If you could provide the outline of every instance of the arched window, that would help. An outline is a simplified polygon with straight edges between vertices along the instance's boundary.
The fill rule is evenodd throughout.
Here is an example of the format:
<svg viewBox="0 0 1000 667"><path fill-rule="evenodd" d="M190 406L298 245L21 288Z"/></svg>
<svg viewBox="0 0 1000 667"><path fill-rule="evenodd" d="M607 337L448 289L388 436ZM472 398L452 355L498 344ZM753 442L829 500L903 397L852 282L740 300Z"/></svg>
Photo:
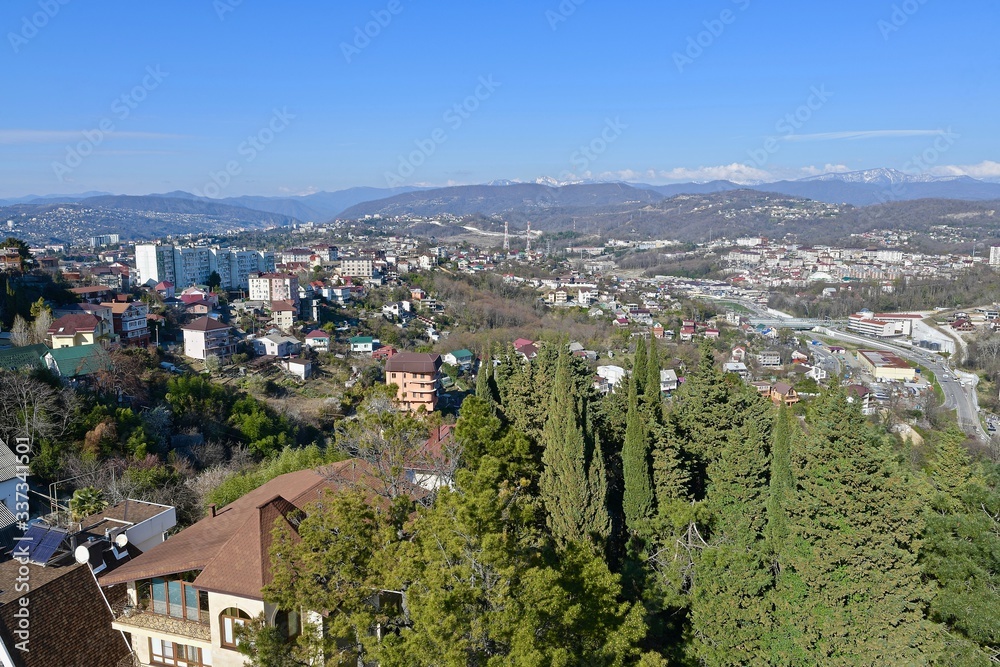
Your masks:
<svg viewBox="0 0 1000 667"><path fill-rule="evenodd" d="M235 649L238 643L236 637L236 627L245 625L251 618L247 613L235 607L231 607L223 610L220 615L221 646L225 648Z"/></svg>

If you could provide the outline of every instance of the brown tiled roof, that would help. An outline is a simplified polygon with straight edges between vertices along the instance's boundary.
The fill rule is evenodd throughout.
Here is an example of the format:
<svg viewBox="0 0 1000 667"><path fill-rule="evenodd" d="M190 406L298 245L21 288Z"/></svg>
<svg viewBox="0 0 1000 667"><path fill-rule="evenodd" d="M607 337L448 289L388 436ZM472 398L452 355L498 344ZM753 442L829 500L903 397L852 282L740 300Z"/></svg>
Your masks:
<svg viewBox="0 0 1000 667"><path fill-rule="evenodd" d="M6 646L10 647L16 667L115 667L130 651L122 633L112 629L112 613L87 565L43 566L29 564L28 580L31 587L28 593L16 591L13 586L21 565L14 559L0 564L0 633ZM29 598L30 620L28 652L19 652L13 644L20 640L11 632L18 627L18 619L14 615L19 609L18 599L23 595Z"/></svg>
<svg viewBox="0 0 1000 667"><path fill-rule="evenodd" d="M441 360L440 355L432 353L420 353L404 352L392 356L386 363L386 372L427 373L435 373L441 366Z"/></svg>
<svg viewBox="0 0 1000 667"><path fill-rule="evenodd" d="M276 300L271 303L271 308L272 312L294 312L296 309L292 301L284 300Z"/></svg>
<svg viewBox="0 0 1000 667"><path fill-rule="evenodd" d="M230 326L208 316L204 316L194 320L183 327L183 330L196 331L202 331L204 332L230 328Z"/></svg>
<svg viewBox="0 0 1000 667"><path fill-rule="evenodd" d="M379 491L380 485L367 463L357 460L349 460L314 469L298 471L279 476L220 510L216 514L205 518L100 579L102 586L190 571L201 571L193 583L196 588L261 600L261 587L270 577L268 555L274 523L279 518L286 520L293 511L321 498L326 489L357 488L367 491Z"/></svg>
<svg viewBox="0 0 1000 667"><path fill-rule="evenodd" d="M78 332L92 332L96 330L100 324L100 320L95 315L80 313L82 314L72 314L63 316L55 320L48 329L46 333L60 335L74 335Z"/></svg>

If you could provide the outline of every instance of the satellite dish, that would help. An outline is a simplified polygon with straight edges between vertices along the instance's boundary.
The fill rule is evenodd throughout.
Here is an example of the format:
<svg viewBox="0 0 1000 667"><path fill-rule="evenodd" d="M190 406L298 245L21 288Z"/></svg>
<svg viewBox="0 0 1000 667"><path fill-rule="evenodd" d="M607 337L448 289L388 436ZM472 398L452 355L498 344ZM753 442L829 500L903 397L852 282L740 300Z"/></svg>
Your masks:
<svg viewBox="0 0 1000 667"><path fill-rule="evenodd" d="M122 532L117 535L114 540L115 544L120 548L124 548L128 543L128 539L126 533Z"/></svg>
<svg viewBox="0 0 1000 667"><path fill-rule="evenodd" d="M90 559L90 555L88 547L84 545L80 545L75 549L74 554L75 559L77 563L81 564L88 563Z"/></svg>

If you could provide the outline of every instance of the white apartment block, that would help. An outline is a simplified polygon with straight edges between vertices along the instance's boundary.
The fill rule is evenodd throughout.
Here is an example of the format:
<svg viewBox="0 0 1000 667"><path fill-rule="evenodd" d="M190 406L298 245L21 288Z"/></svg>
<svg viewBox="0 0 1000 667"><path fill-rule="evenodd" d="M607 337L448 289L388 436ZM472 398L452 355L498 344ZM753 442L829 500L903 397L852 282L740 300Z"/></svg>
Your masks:
<svg viewBox="0 0 1000 667"><path fill-rule="evenodd" d="M991 246L990 248L989 261L990 266L996 266L1000 265L1000 246Z"/></svg>
<svg viewBox="0 0 1000 667"><path fill-rule="evenodd" d="M249 276L254 273L273 271L276 265L273 252L254 250L206 247L179 247L171 245L137 244L135 254L139 284L151 286L163 281L169 281L179 288L197 284L206 284L213 270L220 275L222 289L249 289Z"/></svg>
<svg viewBox="0 0 1000 667"><path fill-rule="evenodd" d="M374 273L374 263L372 259L350 258L345 258L341 260L341 267L340 271L341 275L345 276L368 279L373 277Z"/></svg>
<svg viewBox="0 0 1000 667"><path fill-rule="evenodd" d="M300 302L298 277L292 274L262 273L251 275L249 279L249 300L254 301L262 301L270 303L276 301L291 301L297 308Z"/></svg>

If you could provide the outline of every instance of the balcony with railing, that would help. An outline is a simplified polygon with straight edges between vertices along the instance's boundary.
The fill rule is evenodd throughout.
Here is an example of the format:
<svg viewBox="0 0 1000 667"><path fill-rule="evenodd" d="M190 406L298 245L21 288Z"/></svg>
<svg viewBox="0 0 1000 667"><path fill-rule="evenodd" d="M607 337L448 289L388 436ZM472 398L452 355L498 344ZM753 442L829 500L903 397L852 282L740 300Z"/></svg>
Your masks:
<svg viewBox="0 0 1000 667"><path fill-rule="evenodd" d="M129 602L118 606L112 609L114 615L113 628L128 632L138 632L139 634L158 633L208 642L211 640L210 619L208 611L200 609L197 614L198 621L189 618L154 612L150 601L146 600L137 604Z"/></svg>

